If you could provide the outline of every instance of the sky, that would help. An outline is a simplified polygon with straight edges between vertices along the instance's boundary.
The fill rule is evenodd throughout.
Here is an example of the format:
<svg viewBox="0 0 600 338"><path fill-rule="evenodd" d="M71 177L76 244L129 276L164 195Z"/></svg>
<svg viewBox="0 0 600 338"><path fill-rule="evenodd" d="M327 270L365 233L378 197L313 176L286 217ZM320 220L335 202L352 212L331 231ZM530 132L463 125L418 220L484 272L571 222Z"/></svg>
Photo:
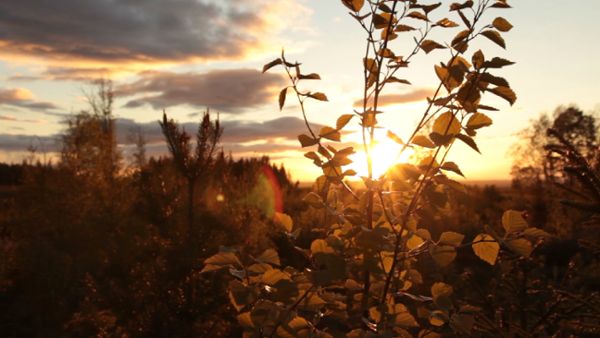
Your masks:
<svg viewBox="0 0 600 338"><path fill-rule="evenodd" d="M66 119L87 108L86 94L93 90L93 81L102 78L113 80L116 97L114 113L117 120L118 140L126 155L133 149L128 136L134 128L141 128L146 139L148 152L157 156L166 154L158 123L164 110L191 132L207 107L214 115L217 111L225 129L222 141L223 150L235 157L268 155L274 162L286 164L294 179L307 181L320 173L303 154L295 136L306 132L300 112L290 96L287 107L279 111L276 95L287 83L279 68L262 75L262 66L280 55L283 47L289 60L302 62L303 72L320 74L322 79L304 88L326 93L330 101L307 104L308 118L315 127L334 124L339 115L352 113L354 102L361 98L364 34L339 0L144 0L21 0L0 2L0 162L21 162L32 145L39 154L51 157L59 149L58 136L64 131ZM481 130L477 137L481 155L462 145L454 147L449 159L457 162L468 180L509 180L512 161L510 149L517 139L516 134L542 113L551 113L560 105L575 104L587 112L600 110L600 66L600 46L596 43L600 25L600 2L593 0L565 1L509 0L512 9L489 11L487 21L502 15L515 27L503 35L508 44L505 50L488 41L474 43L472 51L482 48L487 58L498 56L517 62L497 73L509 81L518 98L513 107L500 100L488 99L501 110L488 115L495 121L492 126ZM409 80L413 85L392 85L383 93L391 99L380 119L383 128L406 138L425 107L425 99L437 84L433 65L449 58L448 50L437 50L429 54L421 52L400 76ZM396 54L403 55L413 48L412 36L406 35L393 44ZM460 28L439 31L433 37L438 41L450 40ZM431 14L436 20L447 13L441 8ZM347 142L358 142L356 135L343 136ZM348 128L358 130L354 120ZM452 1L441 1L446 7Z"/></svg>

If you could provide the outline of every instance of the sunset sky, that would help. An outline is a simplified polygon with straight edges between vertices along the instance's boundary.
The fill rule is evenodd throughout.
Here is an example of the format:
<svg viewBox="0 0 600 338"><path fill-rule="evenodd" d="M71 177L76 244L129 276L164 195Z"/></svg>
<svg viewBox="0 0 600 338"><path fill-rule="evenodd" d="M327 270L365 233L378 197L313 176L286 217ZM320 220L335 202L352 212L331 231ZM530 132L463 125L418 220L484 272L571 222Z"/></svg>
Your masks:
<svg viewBox="0 0 600 338"><path fill-rule="evenodd" d="M263 64L277 57L284 47L289 59L301 61L305 72L318 72L324 80L311 84L311 89L326 92L330 102L308 104L309 119L317 125L334 125L338 115L351 113L353 102L361 98L363 32L339 0L139 0L19 0L0 3L0 161L20 162L31 145L49 154L58 150L57 136L64 128L64 119L86 107L84 92L92 89L91 81L100 77L113 79L117 97L115 110L120 141L126 154L131 148L127 136L135 125L143 127L149 154L164 154L165 149L157 122L164 110L192 132L201 112L207 107L219 113L224 125L223 149L237 157L267 155L292 170L293 179L309 180L319 172L304 157L295 136L305 132L298 107L291 104L280 113L277 103L278 90L287 84L278 68L266 74L259 72ZM469 179L508 179L511 163L509 148L516 141L515 134L541 113L551 112L559 105L575 104L585 111L597 111L600 107L600 49L597 36L600 31L600 2L596 0L563 1L513 0L511 10L496 10L488 13L488 21L499 15L507 18L515 27L505 35L507 51L486 40L475 44L472 51L481 48L488 58L499 56L518 62L498 73L510 82L518 97L514 106L490 98L501 111L491 114L495 124L481 131L477 138L482 156L461 145L455 148L451 156ZM411 81L413 86L390 86L385 94L392 96L381 121L383 126L406 138L433 87L437 85L433 64L448 59L448 50L439 50L426 55L422 52L401 76ZM412 38L408 35L393 46L399 55L413 49ZM454 28L433 37L449 40L461 28ZM445 16L441 7L431 15L436 19Z"/></svg>

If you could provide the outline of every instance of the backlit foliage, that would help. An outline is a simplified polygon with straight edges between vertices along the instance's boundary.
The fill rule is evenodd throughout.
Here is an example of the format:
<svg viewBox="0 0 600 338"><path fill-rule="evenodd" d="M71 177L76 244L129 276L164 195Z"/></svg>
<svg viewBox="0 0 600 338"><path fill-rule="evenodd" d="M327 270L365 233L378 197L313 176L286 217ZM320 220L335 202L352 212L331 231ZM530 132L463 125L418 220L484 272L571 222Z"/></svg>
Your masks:
<svg viewBox="0 0 600 338"><path fill-rule="evenodd" d="M471 239L451 230L432 235L426 221L433 216L443 219L448 194L465 191L464 186L446 176L450 172L463 175L457 163L445 161L454 142L462 142L479 152L476 142L477 130L492 125L491 115L499 109L483 103L489 95L500 97L512 105L517 99L507 80L491 73L514 63L503 58L486 56L482 50L473 51L469 47L474 40L488 40L503 48L507 48L502 33L510 31L512 26L505 18L497 17L490 23L484 22L483 15L510 7L506 1L481 0L450 4L445 17L441 14L442 3L424 4L419 1L383 0L376 1L342 0L366 35L362 72L364 76L362 106L357 110L339 116L335 125L315 130L310 127L305 104L308 100L327 101L327 94L303 90L302 85L306 80L320 80L320 74L304 74L300 63L289 61L285 54L264 66L263 72L281 66L291 84L280 91L278 108L283 109L289 96L297 100L308 131L298 137L301 147L309 149L305 156L322 169L323 175L317 178L305 201L322 214L323 236L313 240L305 254L309 263L303 268L282 265L275 251L269 249L256 258L226 247L205 262L204 272L227 268L234 278L230 283L229 299L239 313L237 317L246 337L435 337L452 332L459 335L489 330L474 324L480 308L454 296L454 287L444 281L426 280L420 270L421 263L428 261L442 269L449 267L455 259L460 248L472 246L475 255L491 265L495 264L501 248L522 257L530 256L535 241L546 234L542 230L529 227L520 212L508 210L501 219L502 229L481 225L481 233ZM375 129L379 128L378 116L386 112L378 105L382 92L393 85L411 85L401 74L420 53L434 53L445 61L433 66L439 82L433 96L427 99L427 107L410 135L404 139L391 131L387 135L401 146L400 154L412 147L425 154L419 162L397 164L380 177L373 176ZM351 163L349 156L356 151L364 151L368 160L368 175L362 178L363 188L354 190L344 179L357 174L343 168ZM341 141L344 129L352 120L361 126L363 148L337 148L335 143ZM298 233L287 216L279 216L280 230L293 239ZM433 41L431 31L448 31L448 41ZM393 50L391 45L398 46L397 39L404 50Z"/></svg>

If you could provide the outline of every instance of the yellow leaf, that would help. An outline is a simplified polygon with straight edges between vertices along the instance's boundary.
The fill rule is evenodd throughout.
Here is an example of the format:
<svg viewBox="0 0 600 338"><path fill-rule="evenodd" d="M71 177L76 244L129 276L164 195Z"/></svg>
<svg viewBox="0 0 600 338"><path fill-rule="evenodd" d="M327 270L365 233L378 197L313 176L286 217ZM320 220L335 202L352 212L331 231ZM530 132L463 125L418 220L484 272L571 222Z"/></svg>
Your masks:
<svg viewBox="0 0 600 338"><path fill-rule="evenodd" d="M522 212L517 211L513 210L508 210L503 213L502 219L502 224L506 232L509 233L526 230L525 229L529 226L525 220L522 215Z"/></svg>
<svg viewBox="0 0 600 338"><path fill-rule="evenodd" d="M432 245L430 248L430 254L436 263L442 267L444 267L448 265L455 259L456 255L456 251L454 247L449 245Z"/></svg>
<svg viewBox="0 0 600 338"><path fill-rule="evenodd" d="M491 125L493 120L486 115L482 113L474 113L470 118L468 122L467 121L467 126L468 128L477 129Z"/></svg>
<svg viewBox="0 0 600 338"><path fill-rule="evenodd" d="M293 229L293 221L291 217L285 213L275 212L274 219L275 223L280 225L284 227L284 228L287 232L291 232Z"/></svg>
<svg viewBox="0 0 600 338"><path fill-rule="evenodd" d="M513 25L505 19L501 17L497 17L497 18L493 20L492 24L494 27L495 28L499 30L499 31L506 32L510 31L513 27Z"/></svg>
<svg viewBox="0 0 600 338"><path fill-rule="evenodd" d="M268 271L263 274L261 279L264 284L271 285L271 286L275 284L281 280L290 280L290 275L287 273L278 269L273 269Z"/></svg>
<svg viewBox="0 0 600 338"><path fill-rule="evenodd" d="M336 124L336 129L339 130L346 126L353 117L355 115L349 114L345 114L338 117Z"/></svg>
<svg viewBox="0 0 600 338"><path fill-rule="evenodd" d="M280 260L277 252L273 249L266 249L261 255L256 258L256 260L262 263L267 263L275 265L280 265ZM287 231L291 231L291 228L290 230Z"/></svg>
<svg viewBox="0 0 600 338"><path fill-rule="evenodd" d="M404 327L408 328L409 327L417 327L419 326L413 315L410 312L406 311L398 314L395 318L395 324Z"/></svg>
<svg viewBox="0 0 600 338"><path fill-rule="evenodd" d="M434 132L443 136L450 135L455 135L460 133L461 128L461 124L451 111L449 111L440 115L435 121L433 125L433 132Z"/></svg>
<svg viewBox="0 0 600 338"><path fill-rule="evenodd" d="M298 140L300 141L302 147L306 147L311 146L317 144L318 141L307 135L303 134L302 134L298 136Z"/></svg>
<svg viewBox="0 0 600 338"><path fill-rule="evenodd" d="M312 248L310 248L313 255L316 253L332 253L334 252L333 248L330 247L325 240L321 239L317 239L312 242L311 247Z"/></svg>
<svg viewBox="0 0 600 338"><path fill-rule="evenodd" d="M514 239L506 241L506 244L509 249L518 254L525 257L529 257L533 249L531 242L523 238L516 238L518 239Z"/></svg>
<svg viewBox="0 0 600 338"><path fill-rule="evenodd" d="M341 139L341 135L339 131L333 128L326 126L320 130L319 135L321 137L331 140L336 141L340 141Z"/></svg>
<svg viewBox="0 0 600 338"><path fill-rule="evenodd" d="M446 232L442 233L439 240L439 244L454 246L455 247L459 246L464 238L464 235L454 232Z"/></svg>
<svg viewBox="0 0 600 338"><path fill-rule="evenodd" d="M251 318L250 312L245 312L243 313L242 313L236 317L240 325L245 328L254 328L254 325Z"/></svg>
<svg viewBox="0 0 600 338"><path fill-rule="evenodd" d="M423 135L416 135L412 140L412 144L413 144L428 148L435 148L435 144L427 137Z"/></svg>
<svg viewBox="0 0 600 338"><path fill-rule="evenodd" d="M478 234L473 241L472 248L475 254L481 259L491 265L495 264L500 248L499 244L497 243L491 235L485 234Z"/></svg>

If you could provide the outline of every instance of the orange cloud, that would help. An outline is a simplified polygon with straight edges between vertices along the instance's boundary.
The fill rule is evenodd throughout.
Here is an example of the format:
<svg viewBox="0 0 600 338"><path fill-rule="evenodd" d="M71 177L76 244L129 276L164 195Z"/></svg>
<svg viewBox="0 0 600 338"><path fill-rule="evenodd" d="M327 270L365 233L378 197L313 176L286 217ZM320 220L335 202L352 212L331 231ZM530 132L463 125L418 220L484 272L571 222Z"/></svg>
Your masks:
<svg viewBox="0 0 600 338"><path fill-rule="evenodd" d="M378 104L380 107L401 104L416 102L425 100L428 97L432 97L435 92L431 89L417 89L411 92L400 94L392 94L380 95L378 100ZM356 100L353 105L356 107L360 107L364 104L362 100ZM368 104L372 105L374 100L370 99Z"/></svg>

